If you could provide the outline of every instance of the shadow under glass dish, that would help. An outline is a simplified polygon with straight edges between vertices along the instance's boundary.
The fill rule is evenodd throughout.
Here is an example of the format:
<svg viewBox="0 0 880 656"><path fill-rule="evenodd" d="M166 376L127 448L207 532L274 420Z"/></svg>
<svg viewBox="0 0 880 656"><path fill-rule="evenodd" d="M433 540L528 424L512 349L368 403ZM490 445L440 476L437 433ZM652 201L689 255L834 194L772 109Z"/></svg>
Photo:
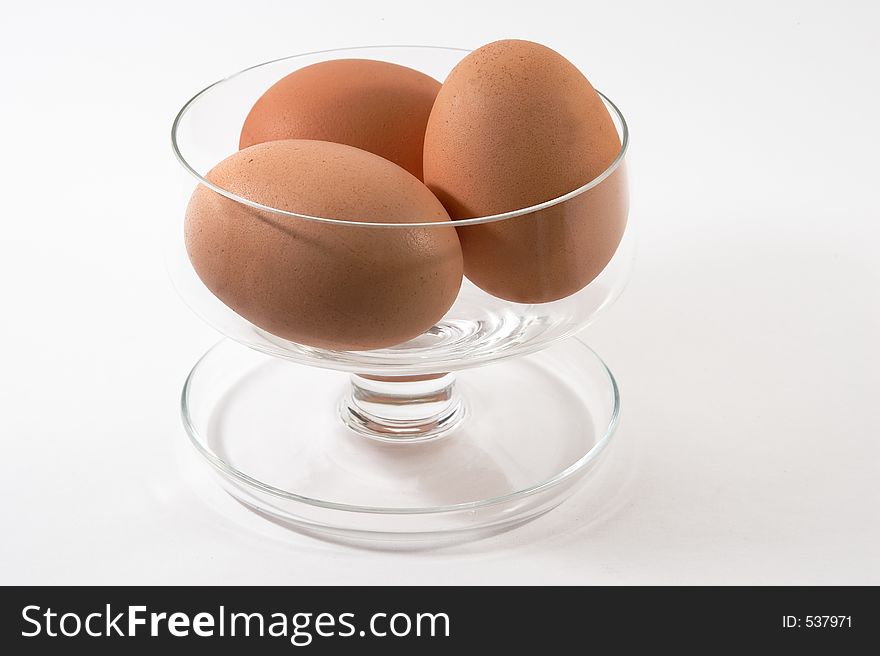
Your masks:
<svg viewBox="0 0 880 656"><path fill-rule="evenodd" d="M616 252L598 276L581 290L558 301L535 304L515 303L491 296L465 279L455 303L437 324L417 338L393 347L367 351L339 351L309 347L270 334L233 312L204 286L188 260L178 222L166 258L169 273L180 295L193 311L229 339L215 346L195 367L184 389L182 414L191 440L217 471L225 488L248 507L296 528L358 539L432 539L440 534L473 535L519 523L558 504L593 465L615 428L619 401L613 377L597 356L573 336L592 321L620 295L631 269L634 236L629 221ZM367 58L403 64L441 80L468 51L416 46L352 48L295 56L255 66L209 86L186 104L174 122L171 139L178 159L199 183L214 165L237 150L241 124L256 99L273 83L296 69L330 59ZM606 172L584 187L541 205L499 215L456 222L456 226L478 226L497 221L541 221L543 216L587 207L602 195L615 194L626 213L627 188L623 161L628 141L626 123L616 107L603 97L623 142L619 156ZM291 221L347 222L268 209ZM374 224L373 230L413 229L413 224ZM416 224L418 230L445 229L435 224ZM391 381L428 375L430 380ZM216 192L252 206L222 189Z"/></svg>

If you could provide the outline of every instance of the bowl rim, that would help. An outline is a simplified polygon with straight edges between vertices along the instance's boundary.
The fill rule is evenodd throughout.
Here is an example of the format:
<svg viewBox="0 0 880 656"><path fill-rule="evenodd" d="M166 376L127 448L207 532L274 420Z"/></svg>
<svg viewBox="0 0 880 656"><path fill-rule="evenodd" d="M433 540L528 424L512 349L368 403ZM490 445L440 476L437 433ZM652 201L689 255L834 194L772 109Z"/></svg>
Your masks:
<svg viewBox="0 0 880 656"><path fill-rule="evenodd" d="M173 121L171 131L171 141L173 153L184 169L202 185L225 197L254 209L306 221L337 225L383 228L448 228L449 224L444 221L405 222L401 223L362 221L308 215L275 208L250 200L220 187L209 181L193 167L183 154L179 146L178 135L182 120L187 113L202 97L213 89L252 70L286 61L322 55L349 53L353 51L388 49L423 49L465 53L473 52L469 49L439 46L415 45L366 45L320 50L286 56L249 66L210 84L191 97L179 110ZM501 213L452 221L455 227L484 224L510 219L544 210L569 200L599 185L623 163L629 144L629 130L624 115L613 101L600 91L596 90L608 109L617 119L621 128L621 146L615 158L603 172L587 183L558 197L533 205Z"/></svg>

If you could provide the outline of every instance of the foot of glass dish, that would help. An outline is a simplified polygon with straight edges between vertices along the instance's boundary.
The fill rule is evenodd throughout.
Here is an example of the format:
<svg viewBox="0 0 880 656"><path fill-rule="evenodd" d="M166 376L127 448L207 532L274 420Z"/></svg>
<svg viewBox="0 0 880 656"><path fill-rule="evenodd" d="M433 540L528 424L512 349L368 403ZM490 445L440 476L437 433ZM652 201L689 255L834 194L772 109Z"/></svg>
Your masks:
<svg viewBox="0 0 880 656"><path fill-rule="evenodd" d="M591 473L613 434L619 411L619 398L613 377L597 355L578 339L570 339L537 353L455 373L423 380L371 378L309 367L266 355L230 341L221 341L196 364L183 389L182 415L190 440L219 476L222 486L243 505L274 521L300 531L346 542L414 546L481 537L523 523L557 506Z"/></svg>

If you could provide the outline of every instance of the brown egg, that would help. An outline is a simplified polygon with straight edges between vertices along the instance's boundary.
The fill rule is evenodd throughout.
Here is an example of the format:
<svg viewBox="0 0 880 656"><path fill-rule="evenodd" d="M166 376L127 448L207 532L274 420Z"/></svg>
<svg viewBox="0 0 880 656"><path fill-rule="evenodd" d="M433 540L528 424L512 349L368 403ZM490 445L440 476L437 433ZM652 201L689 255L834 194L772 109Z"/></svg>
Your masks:
<svg viewBox="0 0 880 656"><path fill-rule="evenodd" d="M369 227L320 223L251 208L200 185L193 194L186 213L185 237L188 254L199 277L220 300L252 323L277 336L310 346L341 350L372 349L396 345L422 334L446 313L456 297L462 280L462 256L457 234L441 204L420 181L400 167L372 153L341 144L304 140L283 140L256 145L237 152L213 168L206 178L221 188L258 203L283 210L356 222L412 223L417 221L438 223L437 227L409 228Z"/></svg>
<svg viewBox="0 0 880 656"><path fill-rule="evenodd" d="M425 180L455 220L506 212L548 201L581 187L603 173L616 158L621 146L615 126L599 95L577 68L553 50L529 41L508 40L491 43L469 54L449 74L435 102L426 131L424 151ZM541 303L563 298L588 285L604 268L618 247L628 217L625 174L621 166L610 177L588 192L540 212L483 225L459 228L466 276L485 291L504 299L525 303Z"/></svg>
<svg viewBox="0 0 880 656"><path fill-rule="evenodd" d="M379 155L403 167L421 180L423 175L422 167L424 134L429 115L440 86L438 81L416 70L390 63L370 60L344 59L321 62L305 67L288 75L269 88L257 101L246 118L240 137L240 148L272 140L287 139L312 139L347 144Z"/></svg>

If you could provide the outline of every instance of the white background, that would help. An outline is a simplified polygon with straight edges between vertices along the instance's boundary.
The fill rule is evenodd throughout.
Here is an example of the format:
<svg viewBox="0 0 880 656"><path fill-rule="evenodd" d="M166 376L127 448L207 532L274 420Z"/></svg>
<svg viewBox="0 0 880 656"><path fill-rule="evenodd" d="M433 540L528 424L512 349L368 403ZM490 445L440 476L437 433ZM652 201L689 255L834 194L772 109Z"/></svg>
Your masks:
<svg viewBox="0 0 880 656"><path fill-rule="evenodd" d="M880 583L880 358L878 162L878 3L874 2L567 2L409 2L20 3L5 7L0 25L0 183L0 309L0 583L40 583L555 583ZM619 303L586 332L588 340L612 366L622 386L624 416L598 495L580 494L526 527L481 542L419 553L366 551L304 537L258 519L220 492L191 452L178 418L178 391L191 365L218 337L186 309L167 280L161 257L169 225L180 221L191 182L170 154L169 125L179 106L205 84L250 64L303 51L364 44L409 43L472 47L505 36L538 40L564 53L621 106L632 127L630 169L640 248L633 280Z"/></svg>

